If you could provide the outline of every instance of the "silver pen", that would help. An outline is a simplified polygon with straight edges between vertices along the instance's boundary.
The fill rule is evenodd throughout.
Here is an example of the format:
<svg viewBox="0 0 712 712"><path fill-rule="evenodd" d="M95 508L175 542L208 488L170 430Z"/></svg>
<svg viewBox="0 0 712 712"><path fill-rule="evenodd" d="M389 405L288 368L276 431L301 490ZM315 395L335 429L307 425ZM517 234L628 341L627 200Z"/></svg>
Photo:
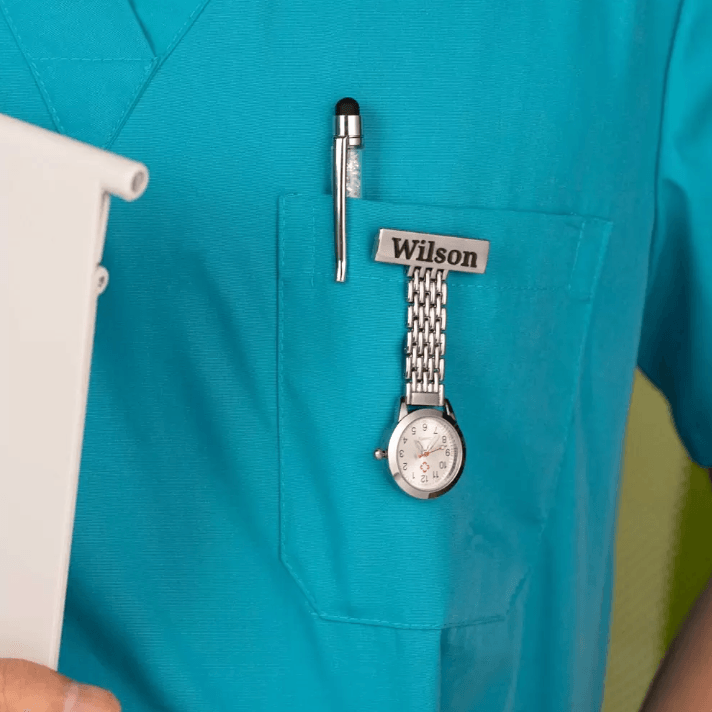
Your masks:
<svg viewBox="0 0 712 712"><path fill-rule="evenodd" d="M340 100L336 105L334 124L333 164L332 168L336 265L336 282L344 282L346 274L346 197L361 198L361 154L362 142L360 108L357 101L348 97Z"/></svg>

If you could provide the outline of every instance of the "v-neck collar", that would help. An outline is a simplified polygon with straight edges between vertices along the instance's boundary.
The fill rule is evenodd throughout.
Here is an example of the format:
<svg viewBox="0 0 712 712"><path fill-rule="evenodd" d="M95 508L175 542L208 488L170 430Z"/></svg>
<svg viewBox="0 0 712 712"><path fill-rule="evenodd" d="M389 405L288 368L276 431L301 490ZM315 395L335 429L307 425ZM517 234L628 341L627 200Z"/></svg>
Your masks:
<svg viewBox="0 0 712 712"><path fill-rule="evenodd" d="M171 52L174 45L185 33L186 28L192 24L196 15L201 12L206 3L198 0L124 0L129 3L150 47L157 57L162 58Z"/></svg>
<svg viewBox="0 0 712 712"><path fill-rule="evenodd" d="M173 0L170 11L151 6L152 0L94 0L90 3L55 0L0 0L0 7L33 74L59 133L108 149L120 130L154 72L166 59L197 18L209 0Z"/></svg>

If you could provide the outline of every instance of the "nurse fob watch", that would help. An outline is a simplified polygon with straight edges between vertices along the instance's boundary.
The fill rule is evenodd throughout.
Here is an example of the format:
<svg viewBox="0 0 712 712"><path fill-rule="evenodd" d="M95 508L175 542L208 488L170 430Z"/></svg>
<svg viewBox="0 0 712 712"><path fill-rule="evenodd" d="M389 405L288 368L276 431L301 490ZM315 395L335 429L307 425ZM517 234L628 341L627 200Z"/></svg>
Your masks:
<svg viewBox="0 0 712 712"><path fill-rule="evenodd" d="M465 441L450 403L444 396L444 365L447 289L446 278L449 270L483 273L487 260L489 243L484 240L380 229L375 261L409 265L408 303L405 375L405 395L400 400L397 423L391 435L387 450L376 449L374 454L377 459L387 459L389 469L394 481L403 492L417 499L433 499L450 491L461 477L465 463Z"/></svg>

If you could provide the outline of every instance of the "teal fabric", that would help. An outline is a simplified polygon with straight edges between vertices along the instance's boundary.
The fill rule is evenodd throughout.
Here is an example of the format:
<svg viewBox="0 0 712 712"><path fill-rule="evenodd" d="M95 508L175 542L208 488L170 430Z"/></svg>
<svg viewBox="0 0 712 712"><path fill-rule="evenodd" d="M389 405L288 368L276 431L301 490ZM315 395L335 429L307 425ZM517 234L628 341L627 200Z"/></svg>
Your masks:
<svg viewBox="0 0 712 712"><path fill-rule="evenodd" d="M293 196L282 198L279 211L278 364L280 511L280 558L319 615L330 620L418 629L434 629L504 620L534 560L553 495L569 430L581 355L610 226L604 221L567 215L437 207L364 200L349 201L350 248L348 288L334 281L333 241L324 240L334 222L331 196ZM370 444L387 443L397 414L395 394L402 388L403 326L407 318L405 269L373 261L373 237L381 226L404 230L416 223L419 231L478 236L494 245L483 281L459 272L448 275L446 383L458 383L453 406L476 463L455 496L428 503L406 497L385 477L363 475L377 472ZM469 334L470 349L457 349L451 334ZM517 398L501 398L503 392L517 393ZM516 320L500 318L503 313L518 315Z"/></svg>
<svg viewBox="0 0 712 712"><path fill-rule="evenodd" d="M650 271L639 359L641 368L669 399L678 431L693 459L707 468L712 462L712 304L712 282L710 271L712 260L712 80L709 69L712 64L712 44L707 33L712 26L712 3L690 3L682 11L669 69L657 179L658 209L650 256Z"/></svg>
<svg viewBox="0 0 712 712"><path fill-rule="evenodd" d="M621 452L634 369L638 362L670 401L681 438L699 464L712 467L712 245L711 12L705 1L553 0L504 3L414 0L282 0L70 3L66 0L0 0L0 111L145 162L152 173L148 191L133 205L113 200L104 257L111 285L100 298L59 672L113 690L127 710L370 712L562 712L599 710L603 693L614 566L613 550ZM490 239L490 262L484 275L450 274L445 385L467 443L467 467L458 485L440 500L414 501L395 488L372 449L384 445L402 390L405 282L401 268L371 260L379 226ZM335 102L345 95L359 99L364 123L364 200L349 202L349 272L346 284L334 284L329 172L331 119Z"/></svg>

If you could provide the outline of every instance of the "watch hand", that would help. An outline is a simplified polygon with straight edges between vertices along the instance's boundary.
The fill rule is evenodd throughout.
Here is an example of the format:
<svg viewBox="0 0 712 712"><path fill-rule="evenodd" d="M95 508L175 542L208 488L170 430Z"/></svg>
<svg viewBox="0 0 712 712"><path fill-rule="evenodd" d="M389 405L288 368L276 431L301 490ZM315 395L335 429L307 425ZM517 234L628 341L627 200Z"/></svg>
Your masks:
<svg viewBox="0 0 712 712"><path fill-rule="evenodd" d="M429 443L428 447L425 449L429 452L430 452L430 448L437 442L439 436L436 435Z"/></svg>
<svg viewBox="0 0 712 712"><path fill-rule="evenodd" d="M444 445L443 447L442 445L432 450L430 450L424 453L424 456L428 456L433 452L443 449Z"/></svg>
<svg viewBox="0 0 712 712"><path fill-rule="evenodd" d="M419 440L415 440L416 445L419 451L417 454L419 458L420 457L421 457L423 453L423 447L420 441Z"/></svg>

